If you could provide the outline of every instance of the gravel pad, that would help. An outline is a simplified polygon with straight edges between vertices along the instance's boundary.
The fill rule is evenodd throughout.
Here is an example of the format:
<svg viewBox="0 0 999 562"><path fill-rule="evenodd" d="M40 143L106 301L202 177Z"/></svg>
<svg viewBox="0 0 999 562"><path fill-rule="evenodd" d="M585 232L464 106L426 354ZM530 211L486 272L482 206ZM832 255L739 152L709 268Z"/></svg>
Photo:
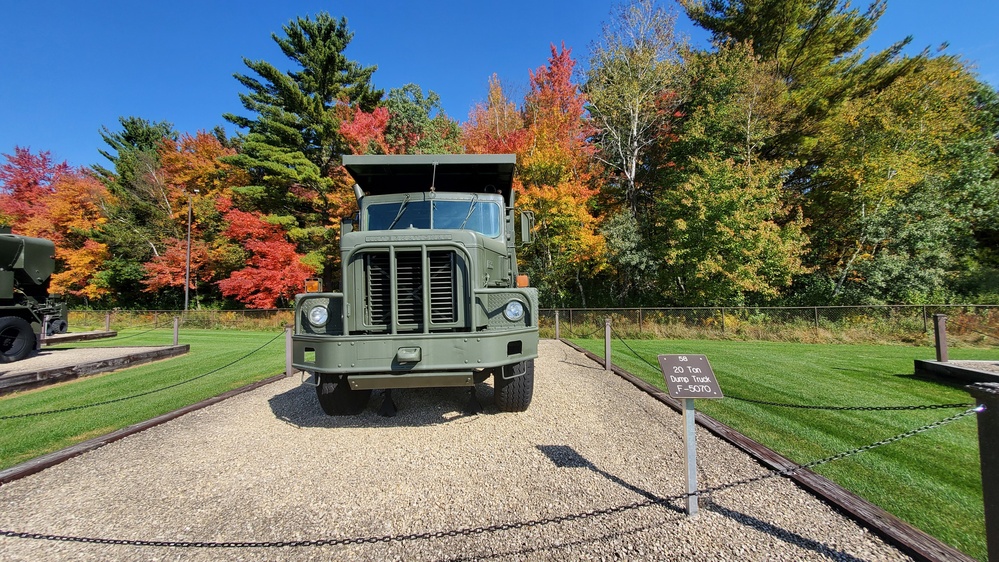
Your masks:
<svg viewBox="0 0 999 562"><path fill-rule="evenodd" d="M272 542L396 537L374 543L318 546L191 548L91 544L0 537L0 560L642 560L908 560L905 555L783 478L773 478L704 496L698 516L686 517L684 500L634 507L651 499L676 497L684 492L681 416L558 341L543 340L536 366L534 402L526 413L498 413L492 405L491 380L475 388L484 413L464 415L468 389L423 389L394 391L399 415L390 419L376 415L381 396L377 390L366 412L356 417L328 417L321 412L313 389L290 377L109 445L0 488L0 529L35 533L132 540L212 542ZM766 470L742 453L698 427L699 486L706 488L765 474Z"/></svg>

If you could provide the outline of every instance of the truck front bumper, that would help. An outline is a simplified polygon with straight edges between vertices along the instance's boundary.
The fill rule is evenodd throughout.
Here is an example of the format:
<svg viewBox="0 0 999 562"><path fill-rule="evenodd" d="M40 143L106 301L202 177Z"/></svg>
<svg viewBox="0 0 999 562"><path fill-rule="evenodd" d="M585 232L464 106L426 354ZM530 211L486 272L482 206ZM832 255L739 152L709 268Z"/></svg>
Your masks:
<svg viewBox="0 0 999 562"><path fill-rule="evenodd" d="M537 357L538 333L536 326L525 329L464 333L336 336L299 334L293 336L292 361L294 368L317 375L324 374L348 375L348 381L353 389L458 386L472 386L477 374Z"/></svg>

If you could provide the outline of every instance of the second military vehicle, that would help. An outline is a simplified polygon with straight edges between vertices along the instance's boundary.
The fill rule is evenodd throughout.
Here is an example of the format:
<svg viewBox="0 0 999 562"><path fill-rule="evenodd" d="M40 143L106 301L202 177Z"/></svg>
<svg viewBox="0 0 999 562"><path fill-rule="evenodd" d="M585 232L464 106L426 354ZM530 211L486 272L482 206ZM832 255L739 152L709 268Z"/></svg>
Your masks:
<svg viewBox="0 0 999 562"><path fill-rule="evenodd" d="M0 227L0 362L11 362L26 358L37 348L39 335L44 329L47 336L67 332L67 303L48 294L50 279L55 267L55 245L49 240L12 234L9 227Z"/></svg>
<svg viewBox="0 0 999 562"><path fill-rule="evenodd" d="M516 160L514 155L409 155L401 156L343 156L344 167L356 182L355 190L359 211L355 221L345 221L341 234L341 292L311 292L296 296L293 366L309 374L324 412L331 415L357 414L365 408L373 389L457 386L473 386L490 376L494 378L495 403L500 411L526 411L533 396L534 362L538 352L538 297L517 267L513 178ZM521 242L529 240L532 215L521 214ZM381 409L387 416L395 413L389 391Z"/></svg>

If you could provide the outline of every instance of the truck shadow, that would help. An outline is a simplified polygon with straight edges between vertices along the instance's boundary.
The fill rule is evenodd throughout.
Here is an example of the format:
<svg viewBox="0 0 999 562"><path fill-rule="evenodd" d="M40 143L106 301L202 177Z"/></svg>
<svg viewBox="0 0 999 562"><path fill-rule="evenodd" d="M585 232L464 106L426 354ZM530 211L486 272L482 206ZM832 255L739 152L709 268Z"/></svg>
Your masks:
<svg viewBox="0 0 999 562"><path fill-rule="evenodd" d="M374 391L368 405L361 414L350 416L328 416L321 409L313 387L303 384L270 398L268 403L276 418L295 427L328 428L403 427L428 426L449 423L471 423L479 416L494 414L498 412L493 403L493 387L485 382L474 386L477 400L481 407L481 413L471 414L466 411L469 403L470 387L398 389L392 391L392 397L399 410L394 417L382 417L378 412L384 397L384 391Z"/></svg>

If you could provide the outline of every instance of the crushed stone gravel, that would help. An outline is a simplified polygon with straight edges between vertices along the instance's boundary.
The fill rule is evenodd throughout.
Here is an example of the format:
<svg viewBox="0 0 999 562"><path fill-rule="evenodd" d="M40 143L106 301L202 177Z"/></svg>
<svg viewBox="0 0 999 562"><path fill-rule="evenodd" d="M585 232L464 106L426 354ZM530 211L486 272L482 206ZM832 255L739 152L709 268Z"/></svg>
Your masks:
<svg viewBox="0 0 999 562"><path fill-rule="evenodd" d="M394 392L399 414L393 418L378 417L379 392L361 416L328 418L320 409L313 390L293 376L132 436L0 488L0 529L47 534L157 541L283 541L378 537L456 531L503 525L511 527L460 535L348 545L245 548L185 548L92 544L0 537L2 560L538 560L909 560L907 556L785 479L773 478L704 496L698 516L686 517L683 500L595 515L586 513L682 494L684 465L680 416L561 342L543 339L537 361L534 401L525 413L499 413L492 405L492 387L488 382L475 387L484 413L464 415L468 389L419 389ZM698 427L698 483L703 489L763 474L767 471L741 452Z"/></svg>

